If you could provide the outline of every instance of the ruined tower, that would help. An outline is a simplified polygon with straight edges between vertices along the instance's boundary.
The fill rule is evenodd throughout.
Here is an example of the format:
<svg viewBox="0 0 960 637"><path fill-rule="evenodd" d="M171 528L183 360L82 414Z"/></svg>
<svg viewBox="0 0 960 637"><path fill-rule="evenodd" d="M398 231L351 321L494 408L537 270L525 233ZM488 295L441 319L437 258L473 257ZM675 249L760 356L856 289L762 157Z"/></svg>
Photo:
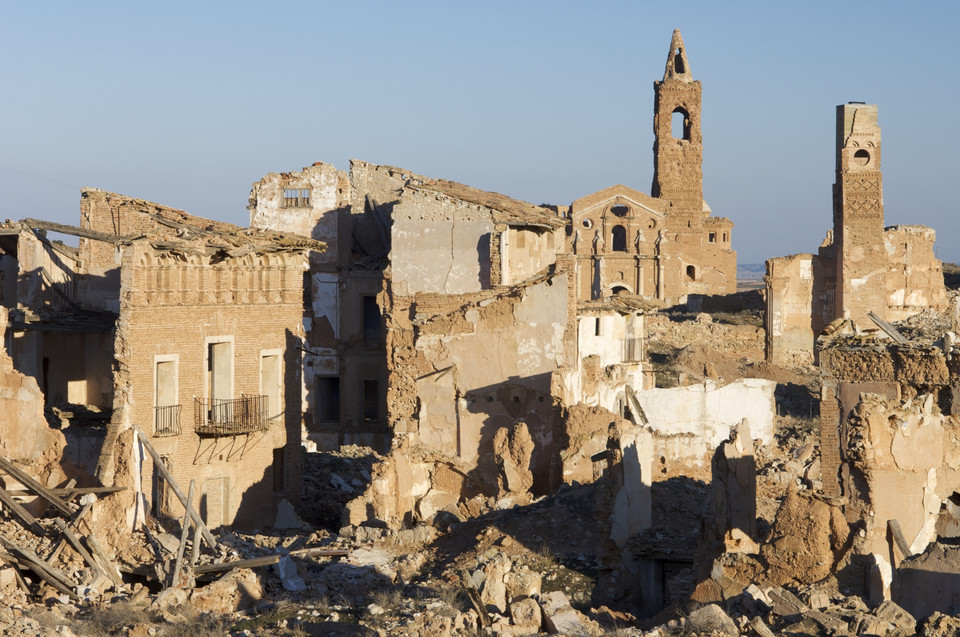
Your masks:
<svg viewBox="0 0 960 637"><path fill-rule="evenodd" d="M880 141L881 133L878 123L878 106L852 102L837 107L836 180L834 187L834 234L836 249L836 317L850 318L859 323L868 322L867 313L872 311L885 318L887 313L886 282L887 257L885 253Z"/></svg>
<svg viewBox="0 0 960 637"><path fill-rule="evenodd" d="M701 83L693 79L680 31L676 29L673 34L663 79L654 83L655 97L654 126L654 174L651 195L669 202L669 214L677 223L691 230L703 217L701 106Z"/></svg>

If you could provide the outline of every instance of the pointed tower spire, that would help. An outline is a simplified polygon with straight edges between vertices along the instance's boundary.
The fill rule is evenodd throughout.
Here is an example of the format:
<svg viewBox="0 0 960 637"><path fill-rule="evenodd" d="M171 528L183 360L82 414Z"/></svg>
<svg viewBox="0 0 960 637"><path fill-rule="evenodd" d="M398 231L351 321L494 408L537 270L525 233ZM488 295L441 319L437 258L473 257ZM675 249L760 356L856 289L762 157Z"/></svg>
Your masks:
<svg viewBox="0 0 960 637"><path fill-rule="evenodd" d="M675 79L683 81L693 81L681 34L680 29L675 29L672 36L671 45L666 64L663 80Z"/></svg>

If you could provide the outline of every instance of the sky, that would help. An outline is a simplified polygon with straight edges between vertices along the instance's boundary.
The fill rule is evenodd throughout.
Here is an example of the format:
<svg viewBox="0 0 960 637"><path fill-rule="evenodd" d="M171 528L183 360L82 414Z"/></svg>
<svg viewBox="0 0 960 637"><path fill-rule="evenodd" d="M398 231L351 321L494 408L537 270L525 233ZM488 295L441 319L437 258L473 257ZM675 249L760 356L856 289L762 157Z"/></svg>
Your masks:
<svg viewBox="0 0 960 637"><path fill-rule="evenodd" d="M196 215L247 225L250 186L268 172L294 171L320 160L347 171L350 158L398 166L419 174L450 179L531 202L563 205L618 182L649 193L653 171L653 81L661 79L674 27L682 30L692 74L703 86L704 195L714 214L734 221L733 242L740 263L759 263L770 257L816 250L832 223L836 105L855 100L879 104L886 225L925 224L937 230L937 256L960 263L960 204L956 195L960 125L960 37L960 3L941 1L671 2L492 0L483 2L273 1L56 2L0 0L0 219L38 218L79 226L80 187L97 187L182 209Z"/></svg>

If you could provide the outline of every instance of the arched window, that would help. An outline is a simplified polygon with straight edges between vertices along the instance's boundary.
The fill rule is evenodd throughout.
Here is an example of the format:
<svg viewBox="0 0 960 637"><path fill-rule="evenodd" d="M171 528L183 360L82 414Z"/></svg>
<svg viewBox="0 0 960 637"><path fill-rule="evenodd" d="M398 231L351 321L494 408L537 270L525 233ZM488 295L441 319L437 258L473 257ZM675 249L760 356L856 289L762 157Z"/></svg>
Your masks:
<svg viewBox="0 0 960 637"><path fill-rule="evenodd" d="M612 250L618 252L626 252L627 250L626 231L623 225L615 225L612 229Z"/></svg>
<svg viewBox="0 0 960 637"><path fill-rule="evenodd" d="M621 294L626 294L630 292L626 287L622 286L614 286L611 291L614 296Z"/></svg>
<svg viewBox="0 0 960 637"><path fill-rule="evenodd" d="M688 112L683 107L678 107L672 112L671 129L671 134L673 138L680 139L689 140L691 132L690 119Z"/></svg>
<svg viewBox="0 0 960 637"><path fill-rule="evenodd" d="M688 265L686 268L686 276L689 281L696 281L696 268L692 265Z"/></svg>

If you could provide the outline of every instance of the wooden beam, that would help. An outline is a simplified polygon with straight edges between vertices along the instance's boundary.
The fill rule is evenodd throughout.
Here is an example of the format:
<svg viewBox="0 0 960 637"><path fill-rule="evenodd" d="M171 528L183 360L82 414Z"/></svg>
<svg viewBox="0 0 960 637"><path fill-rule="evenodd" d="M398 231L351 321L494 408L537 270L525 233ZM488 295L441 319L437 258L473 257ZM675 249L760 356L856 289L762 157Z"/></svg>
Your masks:
<svg viewBox="0 0 960 637"><path fill-rule="evenodd" d="M18 561L35 573L58 591L77 601L80 599L72 590L74 583L63 573L29 550L16 545L0 536L0 543L9 551L18 556Z"/></svg>
<svg viewBox="0 0 960 637"><path fill-rule="evenodd" d="M139 428L135 428L139 441L153 458L154 464L160 474L167 482L184 507L186 508L187 513L196 525L201 529L202 537L212 549L216 552L217 543L197 512L187 505L187 499L173 477L169 470L164 464L158 452L155 450L147 437L143 435Z"/></svg>
<svg viewBox="0 0 960 637"><path fill-rule="evenodd" d="M43 530L36 518L29 513L26 509L12 498L8 492L0 487L0 501L6 506L22 521L27 528L38 534L42 534Z"/></svg>
<svg viewBox="0 0 960 637"><path fill-rule="evenodd" d="M107 575L93 557L82 545L79 539L61 519L56 519L55 523L61 531L66 539L71 545L81 556L88 565L98 574L105 576Z"/></svg>
<svg viewBox="0 0 960 637"><path fill-rule="evenodd" d="M53 222L39 220L30 218L26 218L21 221L23 225L31 228L49 231L101 241L115 244L127 242L138 235L132 235L120 236L91 230L75 226L66 225Z"/></svg>
<svg viewBox="0 0 960 637"><path fill-rule="evenodd" d="M101 568L105 571L108 578L115 583L118 588L124 584L120 571L108 556L103 548L93 535L88 535L86 538L89 548L100 564Z"/></svg>
<svg viewBox="0 0 960 637"><path fill-rule="evenodd" d="M87 504L76 514L70 523L70 525L78 529L79 529L79 524L82 519L92 508L92 504ZM63 549L67 542L66 537L63 537L58 543L48 557L48 561L54 562L62 549Z"/></svg>
<svg viewBox="0 0 960 637"><path fill-rule="evenodd" d="M283 555L278 554L271 555L216 564L211 564L196 566L195 571L196 575L213 573L231 570L235 568L252 568L271 565L277 563ZM289 552L289 556L344 556L350 553L348 550L338 549L303 549Z"/></svg>
<svg viewBox="0 0 960 637"><path fill-rule="evenodd" d="M192 506L194 496L195 484L195 480L191 479L188 491L188 495L186 509L182 522L182 531L171 579L169 586L174 587L178 587L179 578L186 544L189 535L190 523L190 517L188 512Z"/></svg>
<svg viewBox="0 0 960 637"><path fill-rule="evenodd" d="M38 481L4 457L0 456L0 469L2 469L25 485L29 489L33 491L38 495L63 514L69 517L73 515L74 511L70 506Z"/></svg>
<svg viewBox="0 0 960 637"><path fill-rule="evenodd" d="M127 490L128 487L68 487L64 487L47 489L49 492L63 498L65 502L68 502L76 496L91 493L98 494L111 494ZM7 490L8 494L15 496L35 495L32 490L24 489Z"/></svg>

